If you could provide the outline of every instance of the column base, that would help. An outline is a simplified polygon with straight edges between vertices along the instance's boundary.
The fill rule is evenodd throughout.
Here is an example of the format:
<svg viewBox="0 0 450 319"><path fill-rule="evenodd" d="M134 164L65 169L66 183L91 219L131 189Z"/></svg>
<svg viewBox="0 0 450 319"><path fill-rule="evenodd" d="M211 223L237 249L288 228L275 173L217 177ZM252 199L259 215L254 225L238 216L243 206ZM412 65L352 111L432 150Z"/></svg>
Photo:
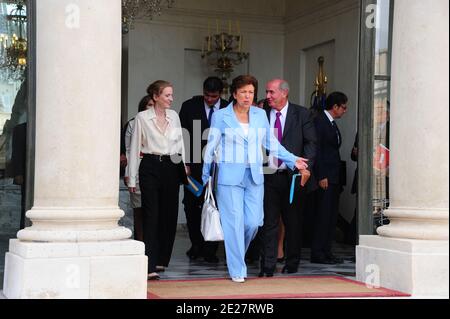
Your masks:
<svg viewBox="0 0 450 319"><path fill-rule="evenodd" d="M143 242L130 240L107 242L77 243L48 243L22 242L16 239L12 239L5 260L4 285L3 292L6 298L17 299L147 299L147 258L144 253L145 249Z"/></svg>
<svg viewBox="0 0 450 319"><path fill-rule="evenodd" d="M435 241L396 239L377 236L361 236L359 245L356 249L356 264L357 280L364 283L407 293L419 297L449 297L449 241Z"/></svg>

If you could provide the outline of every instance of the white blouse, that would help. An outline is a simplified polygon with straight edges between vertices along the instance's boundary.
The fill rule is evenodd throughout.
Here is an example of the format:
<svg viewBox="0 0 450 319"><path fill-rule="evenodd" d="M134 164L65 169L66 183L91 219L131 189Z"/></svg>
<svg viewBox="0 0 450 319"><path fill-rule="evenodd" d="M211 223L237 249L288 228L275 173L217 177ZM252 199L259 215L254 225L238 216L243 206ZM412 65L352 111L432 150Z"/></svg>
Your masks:
<svg viewBox="0 0 450 319"><path fill-rule="evenodd" d="M241 127L243 130L245 136L247 137L249 132L249 123L240 123Z"/></svg>
<svg viewBox="0 0 450 319"><path fill-rule="evenodd" d="M135 119L131 143L129 159L129 187L135 187L139 170L140 154L172 155L181 154L184 162L185 155L181 124L178 114L174 111L169 109L166 110L166 119L168 124L164 133L157 125L157 118L154 107L152 107L147 110L138 114Z"/></svg>
<svg viewBox="0 0 450 319"><path fill-rule="evenodd" d="M128 123L125 134L125 144L127 163L131 162L130 161L130 157L131 143L132 136L134 129L134 125L135 119L133 119L128 122ZM128 163L125 169L125 177L129 177L129 165ZM139 165L140 164L140 160L138 164Z"/></svg>

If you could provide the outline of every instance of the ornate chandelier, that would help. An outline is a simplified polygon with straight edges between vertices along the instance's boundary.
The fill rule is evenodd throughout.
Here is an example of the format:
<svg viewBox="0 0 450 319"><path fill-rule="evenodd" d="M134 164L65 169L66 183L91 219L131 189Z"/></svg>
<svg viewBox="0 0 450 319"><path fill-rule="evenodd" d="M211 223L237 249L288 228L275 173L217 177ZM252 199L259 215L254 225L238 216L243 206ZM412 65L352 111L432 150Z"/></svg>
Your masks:
<svg viewBox="0 0 450 319"><path fill-rule="evenodd" d="M26 32L27 16L24 1L20 0L15 4L15 8L6 16L7 31L13 35L4 34L0 34L0 67L2 71L2 77L11 80L23 80L27 63L27 45Z"/></svg>
<svg viewBox="0 0 450 319"><path fill-rule="evenodd" d="M211 35L210 32L210 27L208 23L208 35L202 45L202 58L207 60L207 63L214 67L214 71L222 80L224 84L224 94L227 95L229 90L228 80L234 70L234 66L241 64L249 58L249 53L243 52L242 48L243 42L243 38L240 32L240 26L238 21L236 24L236 34L232 34L232 30L231 21L229 21L228 32L219 32L219 21L216 19L216 33Z"/></svg>
<svg viewBox="0 0 450 319"><path fill-rule="evenodd" d="M175 1L176 0L122 0L122 31L124 35L134 28L134 21L138 18L147 17L151 19L156 15L160 15L162 11L164 4L168 8L172 7Z"/></svg>

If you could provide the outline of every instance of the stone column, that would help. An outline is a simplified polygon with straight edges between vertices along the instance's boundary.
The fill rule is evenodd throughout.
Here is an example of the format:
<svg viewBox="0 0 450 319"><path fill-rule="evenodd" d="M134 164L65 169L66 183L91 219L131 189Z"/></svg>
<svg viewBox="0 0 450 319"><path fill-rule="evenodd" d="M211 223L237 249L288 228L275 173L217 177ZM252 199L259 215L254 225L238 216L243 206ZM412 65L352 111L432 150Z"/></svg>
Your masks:
<svg viewBox="0 0 450 319"><path fill-rule="evenodd" d="M445 0L424 1L420 0L395 0L393 36L391 119L390 197L392 202L386 214L392 223L378 229L379 236L362 236L357 251L357 279L364 282L377 281L384 287L393 289L419 296L449 296L449 244L448 240L449 228L449 121L449 43L448 38L449 10L449 2Z"/></svg>
<svg viewBox="0 0 450 319"><path fill-rule="evenodd" d="M33 225L19 232L16 240L11 240L5 263L4 295L9 298L146 298L147 258L144 253L143 243L130 240L131 231L117 224L124 213L118 208L121 98L121 0L38 0L36 4L36 123L34 206L27 214Z"/></svg>

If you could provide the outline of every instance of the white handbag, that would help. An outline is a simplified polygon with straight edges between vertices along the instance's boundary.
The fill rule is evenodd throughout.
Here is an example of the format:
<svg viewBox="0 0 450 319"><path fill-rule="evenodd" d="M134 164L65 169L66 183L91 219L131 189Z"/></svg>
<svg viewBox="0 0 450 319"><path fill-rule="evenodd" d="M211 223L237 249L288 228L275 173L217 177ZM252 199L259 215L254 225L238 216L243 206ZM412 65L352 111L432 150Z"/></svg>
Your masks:
<svg viewBox="0 0 450 319"><path fill-rule="evenodd" d="M220 215L215 202L214 198L212 194L212 180L210 176L208 183L205 193L205 198L202 210L201 221L201 232L203 236L205 241L223 241L224 237L222 228L220 220Z"/></svg>

